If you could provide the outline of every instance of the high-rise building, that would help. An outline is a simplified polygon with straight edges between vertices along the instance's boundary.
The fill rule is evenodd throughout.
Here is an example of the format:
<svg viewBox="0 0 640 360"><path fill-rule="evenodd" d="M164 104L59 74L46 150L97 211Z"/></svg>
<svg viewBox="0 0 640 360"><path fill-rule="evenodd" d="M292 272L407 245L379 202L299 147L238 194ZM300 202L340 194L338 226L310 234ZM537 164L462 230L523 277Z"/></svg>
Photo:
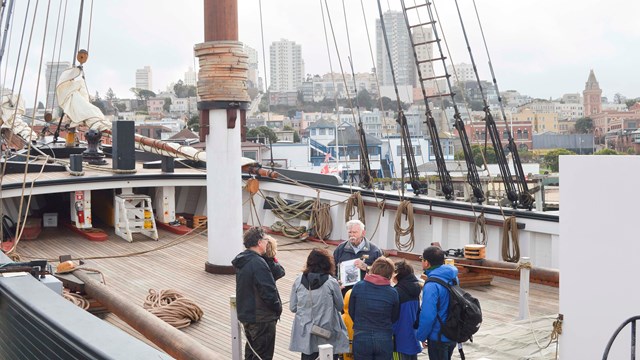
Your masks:
<svg viewBox="0 0 640 360"><path fill-rule="evenodd" d="M304 74L304 64L302 58L301 46L292 41L282 39L279 41L273 42L270 47L270 79L269 90L273 92L288 92L297 91L303 82Z"/></svg>
<svg viewBox="0 0 640 360"><path fill-rule="evenodd" d="M433 40L433 32L431 27L422 26L424 27L418 27L413 29L413 44L421 44L415 47L418 60L422 61L434 58L433 57L433 43L423 44ZM435 77L434 65L433 62L424 62L419 65L419 67L422 79L427 79ZM435 83L433 80L425 81L425 87L430 88L435 88ZM420 77L416 70L416 84L419 85Z"/></svg>
<svg viewBox="0 0 640 360"><path fill-rule="evenodd" d="M389 52L390 52L397 83L400 86L408 85L415 86L416 82L416 67L414 58L412 54L411 44L403 13L398 11L387 11L383 16L384 23L389 44ZM393 85L393 80L391 72L391 65L389 61L389 57L383 35L381 22L379 18L376 21L376 61L377 71L382 86Z"/></svg>
<svg viewBox="0 0 640 360"><path fill-rule="evenodd" d="M70 62L46 62L45 77L47 93L46 104L46 108L48 111L57 109L59 102L55 95L55 90L57 82L59 78L63 71L67 69L71 66Z"/></svg>
<svg viewBox="0 0 640 360"><path fill-rule="evenodd" d="M584 106L583 105L584 116L588 117L592 115L600 113L602 110L602 91L596 78L593 70L591 70L583 92Z"/></svg>
<svg viewBox="0 0 640 360"><path fill-rule="evenodd" d="M447 66L447 72L451 75L451 79L452 85L456 85L458 83L464 83L470 81L477 81L473 67L471 64L464 63L460 63L452 66L451 64Z"/></svg>
<svg viewBox="0 0 640 360"><path fill-rule="evenodd" d="M142 69L136 69L136 88L141 89L148 90L152 91L152 71L150 66L146 66Z"/></svg>
<svg viewBox="0 0 640 360"><path fill-rule="evenodd" d="M244 46L244 50L248 57L248 88L258 88L258 75L259 71L258 64L258 52L254 49L250 47L245 44ZM260 87L259 90L263 90Z"/></svg>
<svg viewBox="0 0 640 360"><path fill-rule="evenodd" d="M184 85L191 86L196 86L197 78L196 71L194 71L192 67L188 67L188 71L185 72L184 77Z"/></svg>

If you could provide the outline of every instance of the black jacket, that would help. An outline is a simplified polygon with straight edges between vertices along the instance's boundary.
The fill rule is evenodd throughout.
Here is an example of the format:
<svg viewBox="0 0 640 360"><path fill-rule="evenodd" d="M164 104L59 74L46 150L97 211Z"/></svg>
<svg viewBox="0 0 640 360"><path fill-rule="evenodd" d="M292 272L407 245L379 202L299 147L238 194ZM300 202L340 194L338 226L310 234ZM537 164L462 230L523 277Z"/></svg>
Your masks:
<svg viewBox="0 0 640 360"><path fill-rule="evenodd" d="M282 311L282 305L276 284L273 276L265 260L257 253L251 250L245 250L233 259L232 264L236 271L236 296L238 320L243 323L250 323L267 322L278 320Z"/></svg>

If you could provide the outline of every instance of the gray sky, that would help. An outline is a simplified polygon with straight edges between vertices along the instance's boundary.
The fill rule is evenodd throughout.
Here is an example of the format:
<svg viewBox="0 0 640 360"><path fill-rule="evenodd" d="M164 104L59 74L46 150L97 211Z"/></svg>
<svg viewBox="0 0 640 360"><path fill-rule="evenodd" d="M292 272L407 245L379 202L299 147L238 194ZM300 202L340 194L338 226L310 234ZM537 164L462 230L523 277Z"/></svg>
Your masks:
<svg viewBox="0 0 640 360"><path fill-rule="evenodd" d="M640 97L640 77L635 70L640 59L640 28L637 24L640 2L620 0L517 1L501 0L475 0L499 86L502 91L512 89L533 97L548 98L583 91L590 69L594 70L604 94L611 100L616 92L631 97ZM164 89L168 84L183 78L188 66L194 66L193 45L203 41L202 1L186 0L127 1L123 0L95 1L89 42L89 13L92 1L86 0L80 48L89 48L89 60L85 67L88 87L93 96L96 90L103 97L110 86L119 98L133 97L129 89L135 85L135 70L149 65L152 69L154 90ZM329 67L319 0L262 0L264 42L267 54L270 42L284 38L301 44L306 73L321 74L328 72ZM60 1L52 1L45 45L42 53L44 23L47 2L40 1L24 79L23 92L28 102L27 107L32 107L41 53L45 62L53 60L72 61L72 52L78 20L78 1L70 0L68 4L61 51L59 38L62 31L62 21L58 28L58 40L54 40ZM344 0L346 8L355 71L369 71L373 66L362 13L361 2L364 6L373 49L375 55L375 20L378 16L377 2L373 0ZM20 62L16 72L16 60L27 1L17 1L12 33L2 61L2 77L4 86L10 88L17 73L16 92L19 86L24 63ZM469 62L454 4L450 1L436 0L435 4L455 63ZM262 53L259 0L238 0L240 40ZM474 55L483 79L489 79L487 59L471 0L459 0ZM327 0L343 64L346 70L348 50L342 0ZM25 56L35 1L31 1L31 10L21 58ZM400 8L399 0L382 0L383 11ZM339 71L336 53L331 41L333 69ZM37 97L44 102L45 93L41 89ZM44 85L44 64L40 81ZM409 6L415 0L406 0Z"/></svg>

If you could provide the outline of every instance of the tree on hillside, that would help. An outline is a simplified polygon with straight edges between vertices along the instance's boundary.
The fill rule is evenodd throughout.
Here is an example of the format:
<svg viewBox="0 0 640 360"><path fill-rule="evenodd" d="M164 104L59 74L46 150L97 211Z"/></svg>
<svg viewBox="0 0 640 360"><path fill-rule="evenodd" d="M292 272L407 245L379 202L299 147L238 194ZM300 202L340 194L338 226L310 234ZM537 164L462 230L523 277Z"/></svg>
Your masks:
<svg viewBox="0 0 640 360"><path fill-rule="evenodd" d="M575 131L582 134L591 133L593 130L593 121L591 118L587 117L583 117L583 118L578 119L575 124Z"/></svg>
<svg viewBox="0 0 640 360"><path fill-rule="evenodd" d="M185 85L182 80L180 80L174 85L173 89L176 96L176 97L180 98L184 98L196 96L196 94L197 90L195 86L191 85Z"/></svg>
<svg viewBox="0 0 640 360"><path fill-rule="evenodd" d="M368 110L372 110L374 102L369 92L365 89L358 91L357 98L357 102L360 107Z"/></svg>
<svg viewBox="0 0 640 360"><path fill-rule="evenodd" d="M200 124L200 118L199 114L195 114L197 115L194 115L189 119L187 123L187 127L192 131L197 132L199 132Z"/></svg>
<svg viewBox="0 0 640 360"><path fill-rule="evenodd" d="M556 149L548 152L544 157L544 164L553 172L559 172L559 155L575 155L576 153L572 151L565 149Z"/></svg>
<svg viewBox="0 0 640 360"><path fill-rule="evenodd" d="M39 100L37 107L37 109L43 109L45 108L44 104L40 101Z"/></svg>
<svg viewBox="0 0 640 360"><path fill-rule="evenodd" d="M106 98L107 100L112 101L117 100L117 98L112 88L109 88L106 94Z"/></svg>
<svg viewBox="0 0 640 360"><path fill-rule="evenodd" d="M594 153L594 155L620 155L620 153L615 150L607 148L603 149L602 149Z"/></svg>
<svg viewBox="0 0 640 360"><path fill-rule="evenodd" d="M266 126L261 126L257 128L249 130L246 134L247 138L264 138L268 139L270 143L274 143L278 141L278 140L277 136L273 130Z"/></svg>
<svg viewBox="0 0 640 360"><path fill-rule="evenodd" d="M106 109L100 96L98 92L96 91L95 97L91 100L91 104L92 104L98 108L104 114L106 113Z"/></svg>
<svg viewBox="0 0 640 360"><path fill-rule="evenodd" d="M172 101L171 98L165 98L164 100L163 109L165 112L169 112L170 110L170 106L172 105Z"/></svg>

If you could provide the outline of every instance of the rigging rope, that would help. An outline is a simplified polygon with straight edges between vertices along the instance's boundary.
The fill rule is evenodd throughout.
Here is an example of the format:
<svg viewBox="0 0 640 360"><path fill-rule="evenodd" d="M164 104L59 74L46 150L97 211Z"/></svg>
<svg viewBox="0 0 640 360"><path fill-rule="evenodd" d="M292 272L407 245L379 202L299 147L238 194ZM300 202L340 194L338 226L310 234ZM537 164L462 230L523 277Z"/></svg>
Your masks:
<svg viewBox="0 0 640 360"><path fill-rule="evenodd" d="M505 220L503 225L502 244L502 257L504 261L515 263L519 261L520 257L519 237L517 225L517 218L514 216L510 216Z"/></svg>
<svg viewBox="0 0 640 360"><path fill-rule="evenodd" d="M201 319L203 315L203 311L196 303L179 292L171 289L167 290L159 290L149 289L149 293L146 298L143 307L145 309L167 323L178 329L184 328Z"/></svg>
<svg viewBox="0 0 640 360"><path fill-rule="evenodd" d="M415 244L414 225L414 215L412 203L408 200L402 200L398 206L394 226L395 234L395 242L397 250L409 252L413 250ZM402 228L402 218L404 214L408 223L406 228ZM401 241L400 236L410 235L409 239L405 242Z"/></svg>

